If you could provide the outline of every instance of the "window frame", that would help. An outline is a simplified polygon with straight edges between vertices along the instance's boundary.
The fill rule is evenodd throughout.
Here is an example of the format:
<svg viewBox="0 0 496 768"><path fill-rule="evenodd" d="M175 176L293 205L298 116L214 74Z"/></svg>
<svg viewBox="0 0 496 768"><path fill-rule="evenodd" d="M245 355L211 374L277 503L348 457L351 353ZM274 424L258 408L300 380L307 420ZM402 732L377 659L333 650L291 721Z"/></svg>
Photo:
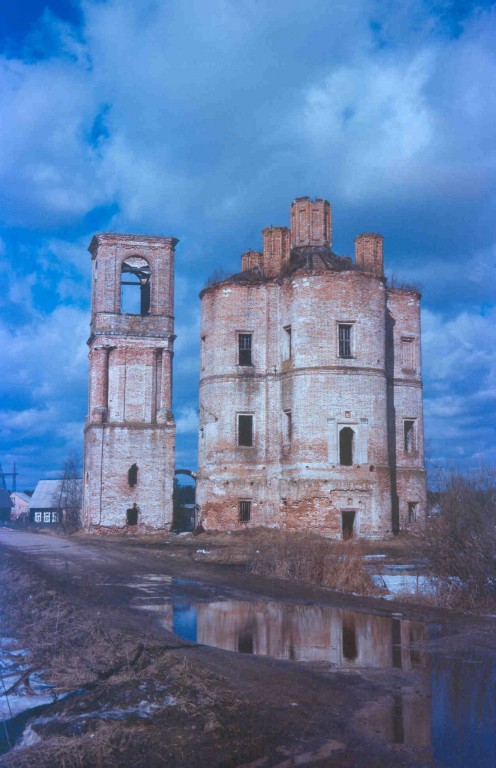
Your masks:
<svg viewBox="0 0 496 768"><path fill-rule="evenodd" d="M242 499L238 499L238 521L241 523L249 523L251 520L252 504L252 500L244 498ZM246 504L248 506L242 506Z"/></svg>
<svg viewBox="0 0 496 768"><path fill-rule="evenodd" d="M403 449L404 453L413 454L418 451L418 435L417 418L403 418ZM407 425L411 425L412 443L410 448L408 445L410 428L407 429Z"/></svg>
<svg viewBox="0 0 496 768"><path fill-rule="evenodd" d="M242 367L251 367L254 365L253 360L253 331L236 331L237 349L237 366ZM249 362L242 362L243 353L249 352ZM249 339L249 347L242 348L242 339ZM248 355L244 354L247 358Z"/></svg>
<svg viewBox="0 0 496 768"><path fill-rule="evenodd" d="M337 356L341 359L350 359L354 358L354 322L350 321L337 321ZM349 338L346 340L341 338L341 329L345 329L349 331ZM349 354L342 353L342 344L349 344Z"/></svg>
<svg viewBox="0 0 496 768"><path fill-rule="evenodd" d="M292 346L292 327L290 323L289 325L283 326L284 335L283 340L284 347L283 348L283 362L291 360L293 351Z"/></svg>
<svg viewBox="0 0 496 768"><path fill-rule="evenodd" d="M238 412L236 415L236 446L239 448L252 448L255 442L254 413L245 412ZM241 437L240 420L241 417L251 419L251 441L249 444L240 442Z"/></svg>
<svg viewBox="0 0 496 768"><path fill-rule="evenodd" d="M407 501L408 517L408 523L411 524L416 522L418 518L418 511L419 505L418 501Z"/></svg>

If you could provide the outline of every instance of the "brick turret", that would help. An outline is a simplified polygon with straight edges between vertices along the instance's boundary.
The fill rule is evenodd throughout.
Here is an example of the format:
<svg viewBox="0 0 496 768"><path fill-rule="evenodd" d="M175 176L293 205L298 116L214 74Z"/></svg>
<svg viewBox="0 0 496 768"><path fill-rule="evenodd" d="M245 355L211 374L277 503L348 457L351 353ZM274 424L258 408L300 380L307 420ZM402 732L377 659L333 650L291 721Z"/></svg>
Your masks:
<svg viewBox="0 0 496 768"><path fill-rule="evenodd" d="M290 254L290 234L287 227L269 227L262 230L263 238L263 262L265 275L272 276L279 274L285 265L289 262Z"/></svg>
<svg viewBox="0 0 496 768"><path fill-rule="evenodd" d="M363 271L372 273L383 277L383 236L373 233L364 233L359 235L355 239L355 260L357 268Z"/></svg>
<svg viewBox="0 0 496 768"><path fill-rule="evenodd" d="M290 216L291 232L291 247L296 248L310 246L324 246L330 248L332 244L332 213L330 203L326 200L317 198L314 202L308 197L301 197L295 199L291 206Z"/></svg>

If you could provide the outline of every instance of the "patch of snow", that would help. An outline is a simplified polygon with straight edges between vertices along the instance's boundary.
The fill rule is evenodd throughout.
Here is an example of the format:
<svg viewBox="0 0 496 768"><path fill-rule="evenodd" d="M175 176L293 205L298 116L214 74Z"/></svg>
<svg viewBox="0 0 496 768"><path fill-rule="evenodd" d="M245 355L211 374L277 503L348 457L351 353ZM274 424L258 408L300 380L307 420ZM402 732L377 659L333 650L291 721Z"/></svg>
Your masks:
<svg viewBox="0 0 496 768"><path fill-rule="evenodd" d="M402 593L411 594L415 594L418 592L425 594L430 594L434 592L435 586L430 578L426 576L401 573L399 574L389 574L385 573L371 576L375 585L387 589L389 594L384 596L387 599L392 599Z"/></svg>
<svg viewBox="0 0 496 768"><path fill-rule="evenodd" d="M53 702L53 696L39 695L18 695L14 694L6 697L3 693L0 697L0 720L7 720L21 713L37 707L43 704L49 704Z"/></svg>
<svg viewBox="0 0 496 768"><path fill-rule="evenodd" d="M21 749L32 746L38 744L42 741L41 737L32 729L31 725L28 725L24 730L22 735L15 747L15 749Z"/></svg>

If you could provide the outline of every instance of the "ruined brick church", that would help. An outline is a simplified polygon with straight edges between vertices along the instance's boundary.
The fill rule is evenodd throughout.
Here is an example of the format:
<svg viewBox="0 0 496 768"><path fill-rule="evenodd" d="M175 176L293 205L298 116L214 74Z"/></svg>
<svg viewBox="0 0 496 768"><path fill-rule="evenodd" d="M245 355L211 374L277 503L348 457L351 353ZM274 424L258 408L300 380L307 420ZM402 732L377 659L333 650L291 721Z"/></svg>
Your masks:
<svg viewBox="0 0 496 768"><path fill-rule="evenodd" d="M420 295L413 289L388 285L383 273L383 237L366 233L355 238L355 261L332 252L332 211L326 199L297 198L291 205L290 226L263 229L263 250L243 253L240 272L202 290L199 445L196 518L207 529L233 530L253 526L272 526L298 531L315 531L331 537L383 537L421 522L425 515L426 498L423 441L421 360L420 353ZM141 531L171 527L175 432L171 406L172 383L174 239L102 234L92 240L93 274L89 411L85 430L84 523L88 529L105 530L137 525ZM139 297L134 307L123 307L123 297L129 285Z"/></svg>

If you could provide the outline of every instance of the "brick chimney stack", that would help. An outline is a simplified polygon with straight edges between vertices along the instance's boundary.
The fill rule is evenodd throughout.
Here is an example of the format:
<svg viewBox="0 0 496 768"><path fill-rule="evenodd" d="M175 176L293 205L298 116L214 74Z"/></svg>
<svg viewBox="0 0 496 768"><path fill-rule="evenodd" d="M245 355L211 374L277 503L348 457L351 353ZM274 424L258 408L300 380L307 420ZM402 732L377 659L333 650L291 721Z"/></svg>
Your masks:
<svg viewBox="0 0 496 768"><path fill-rule="evenodd" d="M332 215L330 203L326 200L317 198L314 202L308 197L295 198L291 206L290 216L291 230L291 247L296 248L308 246L324 246L330 248L332 243Z"/></svg>
<svg viewBox="0 0 496 768"><path fill-rule="evenodd" d="M378 234L370 233L364 233L359 235L355 239L355 262L358 269L383 277L383 236Z"/></svg>
<svg viewBox="0 0 496 768"><path fill-rule="evenodd" d="M262 230L263 238L263 258L264 272L266 276L274 276L279 274L283 268L285 264L289 263L290 255L290 242L289 231L287 227L268 227Z"/></svg>

